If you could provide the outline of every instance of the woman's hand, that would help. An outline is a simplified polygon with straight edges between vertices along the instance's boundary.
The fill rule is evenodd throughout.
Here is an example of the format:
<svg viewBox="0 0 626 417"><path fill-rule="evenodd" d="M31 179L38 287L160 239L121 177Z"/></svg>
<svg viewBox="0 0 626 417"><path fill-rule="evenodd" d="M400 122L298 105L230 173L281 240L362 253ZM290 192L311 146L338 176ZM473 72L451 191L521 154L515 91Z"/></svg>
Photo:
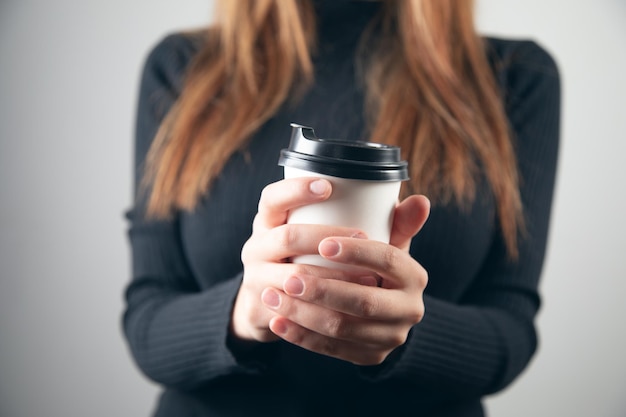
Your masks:
<svg viewBox="0 0 626 417"><path fill-rule="evenodd" d="M270 184L264 189L259 202L258 211L253 224L253 233L244 246L241 255L244 266L244 278L234 305L231 323L231 335L241 341L256 341L265 342L279 339L269 328L269 321L278 315L262 303L263 296L270 297L275 293L263 291L269 288L281 289L285 281L292 276L311 275L334 279L350 279L372 285L376 284L375 277L351 277L344 272L330 270L317 266L292 264L288 260L293 256L307 254L317 254L319 242L329 236L361 236L360 231L355 229L313 225L286 225L289 211L297 207L322 201L331 195L331 184L327 181L314 178L295 178Z"/></svg>
<svg viewBox="0 0 626 417"><path fill-rule="evenodd" d="M430 202L423 196L412 196L397 205L390 244L359 238L359 231L325 226L285 225L289 209L325 199L331 194L329 184L323 180L298 179L276 183L267 187L261 198L252 236L241 253L245 268L244 279L233 313L233 331L239 338L262 341L275 340L277 336L311 351L338 358L357 364L370 365L381 363L394 348L404 343L411 327L422 319L424 310L422 297L427 281L427 272L407 253L411 238L418 232L428 217ZM330 260L372 270L372 276L355 277L343 271L311 266L285 263L286 258L304 253L318 253ZM381 278L380 287L373 286L375 276Z"/></svg>

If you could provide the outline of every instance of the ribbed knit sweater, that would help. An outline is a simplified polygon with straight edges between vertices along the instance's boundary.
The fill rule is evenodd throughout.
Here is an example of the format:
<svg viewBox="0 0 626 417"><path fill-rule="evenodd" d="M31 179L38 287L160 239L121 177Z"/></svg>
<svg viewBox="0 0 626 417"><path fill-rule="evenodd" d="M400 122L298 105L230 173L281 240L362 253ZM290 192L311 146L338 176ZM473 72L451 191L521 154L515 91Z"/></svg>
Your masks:
<svg viewBox="0 0 626 417"><path fill-rule="evenodd" d="M355 49L364 27L378 10L378 2L322 2L318 7L319 47L315 59L315 84L295 107L285 106L253 135L245 156L235 153L207 195L193 212L181 212L169 221L146 221L142 215L145 203L139 197L127 215L132 253L132 279L127 287L123 327L132 354L142 373L163 386L163 393L155 410L156 416L397 416L483 416L482 397L507 387L526 367L539 345L534 321L541 303L538 288L547 240L559 143L560 85L556 64L547 52L532 41L487 38L487 53L502 92L503 101L515 142L527 228L518 262L507 261L505 246L498 227L493 196L486 184L481 184L473 205L462 209L453 203L434 205L425 227L413 240L410 253L429 273L423 321L412 328L407 341L379 366L361 367L307 351L283 341L261 344L243 354L229 345L228 330L233 303L242 279L241 248L249 237L260 194L266 185L282 178L282 168L277 165L279 151L289 143L291 121L314 127L318 136L358 140L364 138L363 91L355 76ZM142 177L146 154L161 121L181 92L185 72L203 40L176 33L158 42L146 60L140 88L135 141L136 181Z"/></svg>

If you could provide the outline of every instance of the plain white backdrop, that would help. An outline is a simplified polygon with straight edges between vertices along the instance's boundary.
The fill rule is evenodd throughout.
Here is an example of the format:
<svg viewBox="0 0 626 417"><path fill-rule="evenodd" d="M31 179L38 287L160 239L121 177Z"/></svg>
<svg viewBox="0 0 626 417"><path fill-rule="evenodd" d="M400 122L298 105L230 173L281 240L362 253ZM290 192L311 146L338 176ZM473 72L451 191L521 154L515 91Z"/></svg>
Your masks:
<svg viewBox="0 0 626 417"><path fill-rule="evenodd" d="M133 123L140 68L150 47L169 31L204 25L211 20L211 0L147 1L0 0L0 417L60 417L149 416L159 389L142 376L131 361L120 331L122 292L129 275L129 256L123 212L130 206ZM626 228L625 165L626 145L626 0L605 0L566 2L559 0L478 0L479 26L488 34L535 39L551 52L559 64L563 79L562 146L549 248L541 287L545 301L538 320L541 340L540 350L528 369L510 388L486 401L492 417L553 416L623 417L626 413Z"/></svg>

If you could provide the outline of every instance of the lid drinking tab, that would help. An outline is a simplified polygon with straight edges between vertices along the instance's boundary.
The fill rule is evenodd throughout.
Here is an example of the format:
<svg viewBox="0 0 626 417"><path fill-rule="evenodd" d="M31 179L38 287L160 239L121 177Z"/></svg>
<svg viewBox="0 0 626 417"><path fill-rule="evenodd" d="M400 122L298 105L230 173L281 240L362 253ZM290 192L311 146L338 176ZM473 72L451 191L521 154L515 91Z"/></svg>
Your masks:
<svg viewBox="0 0 626 417"><path fill-rule="evenodd" d="M408 179L407 162L401 160L400 147L371 142L316 138L314 128L292 123L292 133L289 147L281 151L279 165L287 166L327 175L355 179L381 181L403 181Z"/></svg>

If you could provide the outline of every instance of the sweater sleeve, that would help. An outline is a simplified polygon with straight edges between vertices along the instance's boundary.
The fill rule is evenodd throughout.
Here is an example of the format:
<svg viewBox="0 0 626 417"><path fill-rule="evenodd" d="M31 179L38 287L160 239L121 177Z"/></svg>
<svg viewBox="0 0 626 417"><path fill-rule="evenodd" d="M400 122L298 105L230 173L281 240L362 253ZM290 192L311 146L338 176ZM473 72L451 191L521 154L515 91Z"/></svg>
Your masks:
<svg viewBox="0 0 626 417"><path fill-rule="evenodd" d="M130 224L128 234L132 252L132 279L126 290L126 307L123 317L123 328L129 347L137 365L147 377L166 386L191 389L221 375L252 371L252 367L248 368L239 364L227 347L227 328L233 301L240 284L241 276L235 276L225 280L206 291L201 291L193 277L182 247L177 216L167 221L146 220L143 215L145 207L145 195L139 189L145 157L161 122L179 95L185 70L194 52L193 42L180 35L171 35L162 40L147 57L142 76L137 114L135 144L135 206L126 214Z"/></svg>
<svg viewBox="0 0 626 417"><path fill-rule="evenodd" d="M518 262L507 261L506 249L501 234L497 233L482 268L460 303L452 303L425 296L425 316L422 322L413 328L407 342L384 368L372 374L376 378L408 379L421 382L425 388L440 392L454 393L462 397L487 394L503 389L521 373L530 361L537 347L537 338L534 321L540 302L538 287L546 246L556 172L559 137L560 111L560 83L557 67L552 58L534 42L519 42L511 57L510 68L499 76L506 78L500 81L508 86L505 95L507 112L516 143L518 162L521 178L521 195L524 206L527 233L520 243Z"/></svg>

